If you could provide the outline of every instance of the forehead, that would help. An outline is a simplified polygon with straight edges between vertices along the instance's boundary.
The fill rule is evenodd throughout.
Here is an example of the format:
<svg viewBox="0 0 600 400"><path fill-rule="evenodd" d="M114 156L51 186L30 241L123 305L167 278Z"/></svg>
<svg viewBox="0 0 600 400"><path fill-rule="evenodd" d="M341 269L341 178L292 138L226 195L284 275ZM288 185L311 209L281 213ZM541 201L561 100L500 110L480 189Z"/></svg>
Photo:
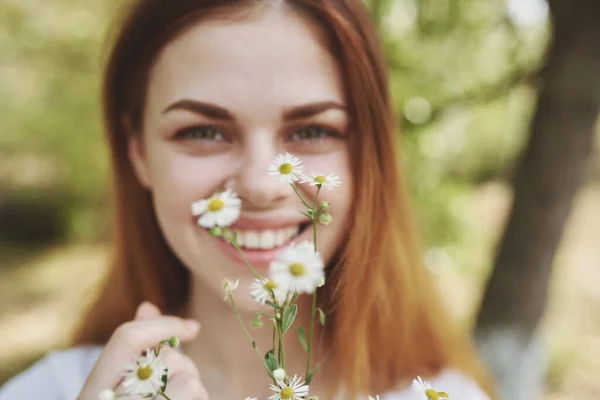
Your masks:
<svg viewBox="0 0 600 400"><path fill-rule="evenodd" d="M158 58L150 75L149 100L157 106L184 98L192 98L217 102L233 108L256 108L267 105L292 105L301 102L332 100L343 102L341 78L335 61L326 48L316 27L304 17L290 10L271 10L240 21L205 20L195 25L166 46Z"/></svg>

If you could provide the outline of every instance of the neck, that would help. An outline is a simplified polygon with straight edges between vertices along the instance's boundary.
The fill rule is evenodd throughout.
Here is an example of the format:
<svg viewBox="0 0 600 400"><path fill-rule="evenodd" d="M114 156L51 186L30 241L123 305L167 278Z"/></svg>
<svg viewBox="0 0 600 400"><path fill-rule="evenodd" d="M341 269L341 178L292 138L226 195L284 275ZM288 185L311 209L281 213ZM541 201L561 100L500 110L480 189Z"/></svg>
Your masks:
<svg viewBox="0 0 600 400"><path fill-rule="evenodd" d="M269 386L272 382L267 373L259 356L252 346L229 302L225 302L222 298L196 280L191 285L190 297L185 316L199 320L202 325L200 333L194 341L182 345L184 352L196 363L203 378L203 383L211 395L211 399L228 398L243 398L247 396L265 398L269 396ZM308 336L312 296L299 296L297 303L299 310L296 321L285 336L285 349L286 371L292 375L296 374L305 378L306 354L302 348L297 337L297 325L302 324ZM273 348L273 331L271 321L263 317L263 328L250 327L249 322L255 318L255 311L242 310L238 308L241 318L263 356L269 350ZM314 365L318 358L318 351L314 345L311 364ZM233 295L244 296L241 289ZM319 342L315 331L315 343Z"/></svg>

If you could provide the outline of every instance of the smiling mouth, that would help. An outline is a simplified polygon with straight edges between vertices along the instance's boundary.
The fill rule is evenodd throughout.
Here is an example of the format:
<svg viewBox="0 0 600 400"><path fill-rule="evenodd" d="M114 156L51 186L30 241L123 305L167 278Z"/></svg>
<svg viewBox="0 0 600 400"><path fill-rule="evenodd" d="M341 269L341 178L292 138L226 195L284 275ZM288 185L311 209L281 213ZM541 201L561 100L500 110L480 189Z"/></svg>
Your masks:
<svg viewBox="0 0 600 400"><path fill-rule="evenodd" d="M301 223L303 224L276 229L255 231L257 230L237 229L237 244L241 249L250 250L270 250L282 247L288 244L305 231L311 223ZM223 240L223 238L218 239Z"/></svg>

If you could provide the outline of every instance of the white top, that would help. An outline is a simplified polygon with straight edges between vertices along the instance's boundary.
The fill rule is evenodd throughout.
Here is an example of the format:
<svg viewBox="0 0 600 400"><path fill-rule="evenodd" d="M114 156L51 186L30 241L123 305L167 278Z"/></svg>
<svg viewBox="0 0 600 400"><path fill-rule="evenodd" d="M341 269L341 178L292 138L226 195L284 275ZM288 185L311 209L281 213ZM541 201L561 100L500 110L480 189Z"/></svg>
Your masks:
<svg viewBox="0 0 600 400"><path fill-rule="evenodd" d="M7 382L0 390L0 400L76 400L80 391L102 350L102 346L83 346L72 348L68 350L52 352L31 367ZM453 370L446 370L429 381L436 390L450 393L450 400L489 400L488 396L470 379L460 372ZM422 398L409 387L381 395L380 400L418 400Z"/></svg>

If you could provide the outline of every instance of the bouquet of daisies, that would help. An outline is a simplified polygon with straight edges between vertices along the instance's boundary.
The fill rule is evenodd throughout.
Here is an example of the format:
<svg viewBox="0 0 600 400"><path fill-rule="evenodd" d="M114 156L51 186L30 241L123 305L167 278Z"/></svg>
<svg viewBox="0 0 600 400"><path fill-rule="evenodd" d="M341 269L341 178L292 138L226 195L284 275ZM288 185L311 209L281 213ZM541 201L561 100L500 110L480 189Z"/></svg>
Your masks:
<svg viewBox="0 0 600 400"><path fill-rule="evenodd" d="M192 204L192 214L197 217L197 224L208 229L211 235L221 237L235 249L255 277L250 287L250 294L256 302L268 306L269 312L259 311L250 323L253 327L262 327L262 317L268 318L273 324L273 347L265 353L260 350L237 309L232 293L239 286L239 280L227 279L223 281L224 300L229 302L254 350L272 381L270 400L318 400L317 396L309 394L310 384L320 366L312 363L313 335L317 321L323 325L327 322L325 314L317 305L317 288L325 283L324 263L317 249L317 224L328 225L332 220L329 201L319 201L319 195L322 189L333 190L341 184L339 176L314 173L309 176L303 174L304 167L301 159L288 153L279 155L270 165L267 173L282 184L288 184L305 207L300 212L310 220L313 231L313 242L306 241L288 246L270 264L268 276L260 276L241 250L235 231L228 228L240 217L241 201L232 190L226 190ZM110 400L122 395L137 394L143 397L153 397L157 395L169 400L165 392L167 385L167 367L159 358L160 347L166 344L176 347L177 338L171 338L160 343L155 349L151 349L134 364L126 366L125 378L122 383L125 393L116 395L110 389L101 393L100 400ZM312 304L309 327L298 326L296 336L306 353L305 378L287 371L283 340L294 322L298 312L297 300L300 294L312 294ZM448 394L435 391L429 383L419 377L413 381L412 387L425 400L435 400L449 398ZM298 189L297 184L306 184L317 188L313 199L306 199ZM142 384L132 388L126 374L136 374L135 382L147 380L147 385ZM369 400L379 400L379 396L373 397L369 396ZM258 400L249 397L244 400Z"/></svg>

